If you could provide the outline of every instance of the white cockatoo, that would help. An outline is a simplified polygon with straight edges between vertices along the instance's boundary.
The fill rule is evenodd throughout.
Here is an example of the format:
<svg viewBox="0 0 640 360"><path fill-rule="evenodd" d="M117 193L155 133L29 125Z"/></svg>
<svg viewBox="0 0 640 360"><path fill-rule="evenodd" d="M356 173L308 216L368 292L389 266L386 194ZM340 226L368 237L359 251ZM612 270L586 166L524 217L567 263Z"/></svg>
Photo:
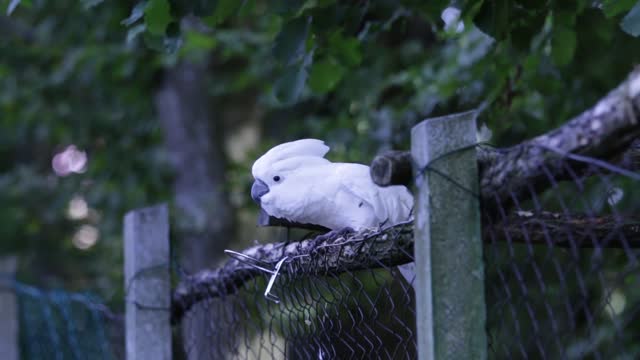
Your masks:
<svg viewBox="0 0 640 360"><path fill-rule="evenodd" d="M268 215L295 223L319 225L335 231L374 229L410 220L414 203L413 196L405 186L379 187L371 180L369 166L353 163L334 163L324 158L329 148L323 141L315 139L302 139L275 146L253 163L252 174L255 180L251 189L251 196ZM399 267L402 273L409 282L413 278L412 263Z"/></svg>

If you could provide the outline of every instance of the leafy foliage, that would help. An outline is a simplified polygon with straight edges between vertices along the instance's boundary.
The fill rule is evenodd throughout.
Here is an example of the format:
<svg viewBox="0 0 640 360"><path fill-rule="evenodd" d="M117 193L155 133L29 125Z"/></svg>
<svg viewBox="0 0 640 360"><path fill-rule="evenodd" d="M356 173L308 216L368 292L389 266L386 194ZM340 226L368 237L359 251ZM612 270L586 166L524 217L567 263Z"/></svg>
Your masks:
<svg viewBox="0 0 640 360"><path fill-rule="evenodd" d="M259 92L263 140L251 154L230 167L228 188L239 209L250 208L247 192L248 170L252 156L278 141L311 135L329 140L334 159L368 162L376 151L385 148L407 148L410 127L423 118L482 106L481 120L493 130L493 142L506 146L544 132L576 115L614 86L640 61L640 9L634 0L577 1L495 0L453 2L460 13L456 20L442 21L442 13L451 1L374 1L150 0L131 4L97 1L0 0L0 4L9 16L0 17L0 112L0 186L2 251L23 253L22 272L25 278L73 287L94 287L104 295L116 299L122 297L120 219L127 210L170 198L171 180L152 102L159 72L181 61L210 62L208 90L217 114L225 111L230 99L243 100L247 93ZM71 143L89 153L87 172L58 178L51 171L51 156ZM90 250L80 250L71 244L78 227L84 223L98 227L101 239ZM76 221L66 215L70 200L81 195L98 216Z"/></svg>

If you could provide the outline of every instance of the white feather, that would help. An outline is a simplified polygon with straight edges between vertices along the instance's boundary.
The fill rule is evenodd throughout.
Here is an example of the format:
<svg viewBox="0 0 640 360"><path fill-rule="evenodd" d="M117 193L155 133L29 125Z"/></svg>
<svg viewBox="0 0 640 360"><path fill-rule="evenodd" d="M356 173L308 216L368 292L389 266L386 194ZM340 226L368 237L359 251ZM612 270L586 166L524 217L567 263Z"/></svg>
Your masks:
<svg viewBox="0 0 640 360"><path fill-rule="evenodd" d="M325 154L329 151L329 147L321 140L313 139L302 139L300 140L284 143L276 146L263 155L253 164L252 171L254 178L258 178L262 176L271 169L279 161L294 157L306 156L323 158Z"/></svg>
<svg viewBox="0 0 640 360"><path fill-rule="evenodd" d="M301 223L317 224L333 229L341 229L349 226L355 230L380 227L381 224L391 225L410 219L413 203L413 198L409 191L403 186L380 187L374 184L370 177L369 166L352 163L333 163L323 158L329 149L322 141L313 139L304 139L275 146L254 163L252 170L253 176L269 185L269 192L261 197L261 206L269 215ZM277 176L281 180L277 182L272 179Z"/></svg>
<svg viewBox="0 0 640 360"><path fill-rule="evenodd" d="M256 161L251 169L254 179L264 182L270 190L260 198L260 205L269 215L299 223L316 224L335 230L349 227L357 231L369 228L378 228L384 225L393 225L410 219L414 202L413 197L406 187L402 186L379 187L371 181L369 166L352 163L333 163L323 158L330 149L321 140L311 139L304 139L279 145L271 149ZM409 263L399 267L401 273L411 284L414 277L414 263Z"/></svg>

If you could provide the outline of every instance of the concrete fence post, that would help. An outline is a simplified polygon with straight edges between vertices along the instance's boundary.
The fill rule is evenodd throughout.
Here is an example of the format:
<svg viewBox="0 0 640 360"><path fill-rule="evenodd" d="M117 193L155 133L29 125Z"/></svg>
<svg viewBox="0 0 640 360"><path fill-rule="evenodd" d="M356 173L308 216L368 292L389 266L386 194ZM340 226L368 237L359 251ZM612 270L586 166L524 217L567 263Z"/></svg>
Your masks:
<svg viewBox="0 0 640 360"><path fill-rule="evenodd" d="M17 360L20 358L19 353L19 318L17 298L15 290L13 288L17 263L17 257L13 256L0 257L0 354L2 354L2 359L11 360Z"/></svg>
<svg viewBox="0 0 640 360"><path fill-rule="evenodd" d="M486 319L480 214L478 194L478 175L476 149L476 112L467 112L443 117L427 119L412 128L412 156L416 167L415 172L417 185L415 223L416 302L417 330L419 359L452 359L487 359Z"/></svg>
<svg viewBox="0 0 640 360"><path fill-rule="evenodd" d="M167 206L165 204L132 211L126 214L124 221L124 241L126 304L125 324L126 328L126 352L128 360L170 360L172 356L172 335L169 312L171 291L169 265L170 258L169 235L169 219Z"/></svg>

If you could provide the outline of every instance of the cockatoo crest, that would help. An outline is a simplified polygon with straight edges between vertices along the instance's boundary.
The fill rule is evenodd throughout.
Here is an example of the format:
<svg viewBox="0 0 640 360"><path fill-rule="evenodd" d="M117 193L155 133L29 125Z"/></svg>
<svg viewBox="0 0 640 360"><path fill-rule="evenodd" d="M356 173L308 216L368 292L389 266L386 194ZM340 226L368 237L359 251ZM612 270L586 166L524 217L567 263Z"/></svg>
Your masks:
<svg viewBox="0 0 640 360"><path fill-rule="evenodd" d="M289 168L296 165L294 161L290 161L283 164L277 164L280 162L302 157L307 158L312 157L323 158L330 149L322 140L314 139L301 139L276 146L263 155L253 164L252 171L253 178L259 178L263 177L268 173L277 168L282 169L283 166ZM299 159L298 162L304 161L303 159Z"/></svg>

